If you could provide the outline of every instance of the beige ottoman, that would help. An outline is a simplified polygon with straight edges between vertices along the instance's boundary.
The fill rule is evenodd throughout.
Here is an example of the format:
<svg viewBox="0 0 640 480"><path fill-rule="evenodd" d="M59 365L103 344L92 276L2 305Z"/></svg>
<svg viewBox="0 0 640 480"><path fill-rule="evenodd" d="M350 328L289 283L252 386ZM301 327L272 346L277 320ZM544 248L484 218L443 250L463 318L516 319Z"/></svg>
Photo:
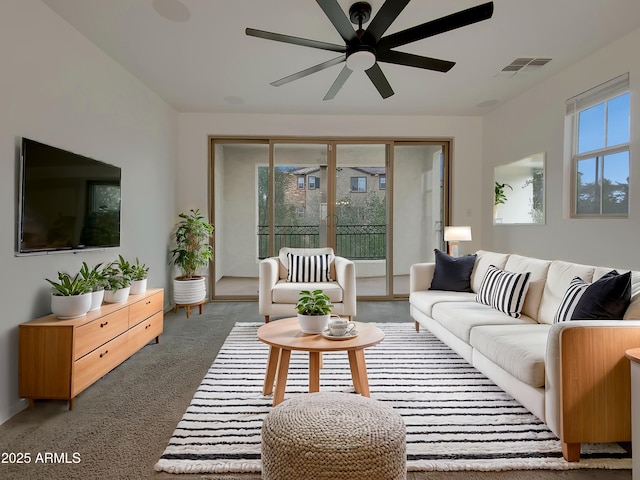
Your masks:
<svg viewBox="0 0 640 480"><path fill-rule="evenodd" d="M406 459L405 426L401 416L390 407L382 403L360 395L334 392L320 392L295 396L275 407L265 418L262 428L262 479L267 480L321 480L398 480L406 478Z"/></svg>

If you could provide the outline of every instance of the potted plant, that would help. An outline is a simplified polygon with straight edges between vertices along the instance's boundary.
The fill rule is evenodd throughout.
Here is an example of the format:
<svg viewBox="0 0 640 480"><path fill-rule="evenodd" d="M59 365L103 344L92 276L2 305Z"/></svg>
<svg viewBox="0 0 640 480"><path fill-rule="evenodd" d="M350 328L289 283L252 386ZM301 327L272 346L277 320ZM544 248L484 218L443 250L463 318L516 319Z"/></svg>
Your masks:
<svg viewBox="0 0 640 480"><path fill-rule="evenodd" d="M147 288L147 277L149 269L145 264L141 264L138 258L136 257L135 263L131 265L131 275L132 279L130 291L130 295L134 295L141 294L145 292Z"/></svg>
<svg viewBox="0 0 640 480"><path fill-rule="evenodd" d="M104 301L108 303L120 303L126 301L129 296L132 276L132 272L131 265L119 254L119 260L113 262L106 267L103 271L105 278L105 288Z"/></svg>
<svg viewBox="0 0 640 480"><path fill-rule="evenodd" d="M298 313L298 319L302 333L318 334L321 333L327 328L333 307L328 296L318 289L313 291L305 290L301 291L295 307Z"/></svg>
<svg viewBox="0 0 640 480"><path fill-rule="evenodd" d="M93 311L99 309L103 302L105 287L105 277L101 269L102 263L97 264L93 268L89 268L87 263L83 262L80 270L80 274L90 290L92 299L91 306L89 311Z"/></svg>
<svg viewBox="0 0 640 480"><path fill-rule="evenodd" d="M206 289L205 278L197 275L198 271L207 265L213 256L213 249L209 241L213 234L214 227L200 213L198 209L191 209L189 213L179 213L180 221L176 226L174 233L175 248L170 251L174 265L178 266L182 271L182 276L176 277L173 283L173 297L175 305L188 305L202 302L206 296Z"/></svg>
<svg viewBox="0 0 640 480"><path fill-rule="evenodd" d="M507 187L511 190L513 190L509 184L505 183L500 183L495 180L494 193L494 220L497 215L497 209L500 204L505 204L508 199L505 193L505 188Z"/></svg>
<svg viewBox="0 0 640 480"><path fill-rule="evenodd" d="M49 279L44 279L54 287L51 298L51 308L54 315L61 319L66 319L78 317L85 315L89 310L91 306L91 292L89 287L83 278L81 278L79 273L72 277L68 273L58 272L58 283Z"/></svg>

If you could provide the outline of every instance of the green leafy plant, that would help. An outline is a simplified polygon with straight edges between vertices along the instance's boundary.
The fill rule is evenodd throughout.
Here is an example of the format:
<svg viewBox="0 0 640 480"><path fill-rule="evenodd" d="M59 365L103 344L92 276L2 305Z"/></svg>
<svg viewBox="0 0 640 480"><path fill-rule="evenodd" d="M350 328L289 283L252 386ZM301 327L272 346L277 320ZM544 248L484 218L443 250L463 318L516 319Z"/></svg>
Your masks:
<svg viewBox="0 0 640 480"><path fill-rule="evenodd" d="M129 262L128 262L119 254L119 259L106 266L103 270L103 272L105 279L105 290L116 290L128 287L131 285L132 277L132 268Z"/></svg>
<svg viewBox="0 0 640 480"><path fill-rule="evenodd" d="M85 262L83 262L79 273L91 291L97 291L101 290L105 288L105 277L103 272L100 268L102 265L102 263L96 264L93 268L89 268L88 264Z"/></svg>
<svg viewBox="0 0 640 480"><path fill-rule="evenodd" d="M149 269L145 264L140 264L139 259L136 257L135 263L131 267L131 272L132 280L138 281L147 278L148 273Z"/></svg>
<svg viewBox="0 0 640 480"><path fill-rule="evenodd" d="M297 313L304 315L324 315L331 314L333 306L330 301L329 297L320 290L308 291L310 290L302 290L300 294L296 307Z"/></svg>
<svg viewBox="0 0 640 480"><path fill-rule="evenodd" d="M90 288L85 280L81 277L79 272L73 277L67 273L62 272L58 272L58 283L49 279L44 279L48 282L55 288L54 295L63 296L70 296L79 295L90 292Z"/></svg>
<svg viewBox="0 0 640 480"><path fill-rule="evenodd" d="M505 204L508 199L505 193L505 187L507 187L511 190L514 190L509 184L505 183L500 183L496 181L494 191L494 205Z"/></svg>
<svg viewBox="0 0 640 480"><path fill-rule="evenodd" d="M213 250L208 240L212 237L214 228L200 213L197 209L195 210L191 209L189 213L180 213L179 216L182 219L176 226L174 237L175 238L176 248L170 251L173 258L173 263L181 268L184 278L189 279L193 278L201 267L206 266L213 257Z"/></svg>

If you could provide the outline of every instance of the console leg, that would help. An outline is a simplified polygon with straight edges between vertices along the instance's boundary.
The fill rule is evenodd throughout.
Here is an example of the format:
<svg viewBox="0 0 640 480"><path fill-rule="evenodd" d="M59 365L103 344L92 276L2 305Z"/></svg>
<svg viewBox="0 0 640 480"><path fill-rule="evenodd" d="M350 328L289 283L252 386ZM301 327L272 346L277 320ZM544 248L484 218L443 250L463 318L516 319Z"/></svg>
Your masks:
<svg viewBox="0 0 640 480"><path fill-rule="evenodd" d="M563 456L567 462L578 462L580 459L580 451L581 443L566 443L562 442L562 448Z"/></svg>

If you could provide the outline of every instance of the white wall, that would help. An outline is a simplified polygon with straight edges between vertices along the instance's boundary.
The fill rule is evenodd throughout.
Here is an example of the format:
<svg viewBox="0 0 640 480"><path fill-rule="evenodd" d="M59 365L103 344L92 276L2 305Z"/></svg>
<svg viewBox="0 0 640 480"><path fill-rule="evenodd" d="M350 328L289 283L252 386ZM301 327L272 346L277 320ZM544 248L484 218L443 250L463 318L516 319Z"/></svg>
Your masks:
<svg viewBox="0 0 640 480"><path fill-rule="evenodd" d="M223 136L288 137L377 138L383 137L406 138L453 138L453 188L456 193L452 203L454 224L472 225L474 241L461 244L461 253L474 251L480 247L481 231L481 215L480 208L481 184L476 180L482 176L480 157L482 146L482 119L475 117L371 116L282 115L261 115L180 113L180 167L177 186L178 204L181 210L196 207L207 208L208 135Z"/></svg>
<svg viewBox="0 0 640 480"><path fill-rule="evenodd" d="M551 259L559 258L589 264L640 269L640 255L637 247L640 236L640 171L638 167L640 147L640 57L638 53L640 34L639 29L572 66L490 113L484 119L484 141L482 178L484 197L482 209L483 247L500 251L511 252ZM631 166L629 219L570 219L564 214L569 198L565 194L569 185L564 168L567 153L564 144L565 100L573 96L619 75L630 71L631 105ZM546 152L546 224L542 226L492 226L493 167L526 157L537 152Z"/></svg>
<svg viewBox="0 0 640 480"><path fill-rule="evenodd" d="M168 235L176 219L174 175L178 141L178 118L176 112L38 0L0 1L0 58L3 64L0 79L0 201L4 208L0 210L0 267L3 277L0 299L3 313L0 317L0 424L26 406L26 402L18 398L18 325L50 312L50 289L43 278L55 278L58 271L77 271L83 261L93 264L114 259L120 253L133 260L137 256L150 267L149 286L166 288L168 282L167 265ZM122 167L122 223L121 248L93 252L18 257L14 256L18 162L18 146L22 136Z"/></svg>

